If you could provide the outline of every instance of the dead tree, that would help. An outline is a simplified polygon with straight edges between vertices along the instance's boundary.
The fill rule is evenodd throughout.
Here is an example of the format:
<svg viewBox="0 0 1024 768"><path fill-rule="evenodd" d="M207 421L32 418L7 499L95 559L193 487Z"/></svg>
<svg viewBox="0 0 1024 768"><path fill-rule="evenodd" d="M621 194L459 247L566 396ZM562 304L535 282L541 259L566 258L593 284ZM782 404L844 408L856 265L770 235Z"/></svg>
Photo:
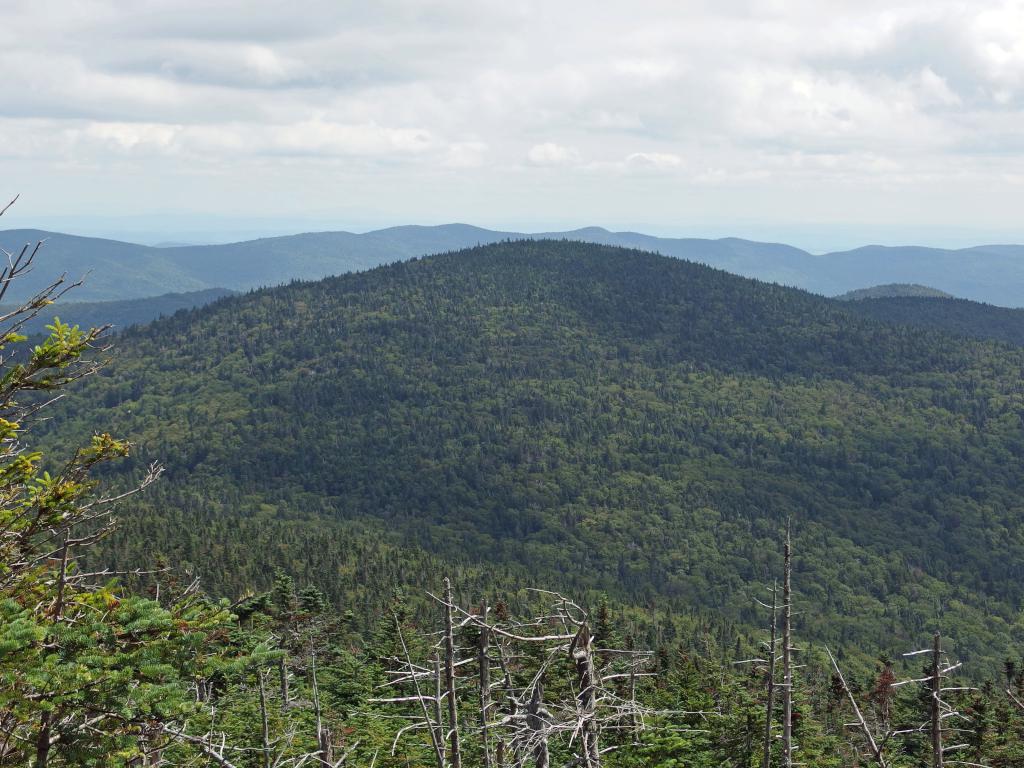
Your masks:
<svg viewBox="0 0 1024 768"><path fill-rule="evenodd" d="M556 593L533 590L538 594L553 597L553 603L549 612L521 623L507 622L490 624L484 612L475 615L456 609L487 632L489 636L507 644L540 646L543 659L524 688L516 688L512 682L505 651L499 653L505 684L507 714L496 723L499 732L507 733L508 750L502 749L502 758L509 757L515 767L522 765L525 759L532 759L535 765L548 765L550 741L564 737L575 750L578 764L590 768L599 768L601 761L600 735L604 731L618 730L632 732L643 724L645 712L636 699L636 680L651 673L644 670L651 654L611 648L595 648L588 615L579 605ZM571 700L544 702L544 679L557 673L566 660L571 661L571 687L576 693ZM630 692L627 699L611 686L630 680ZM596 663L599 658L611 659L600 669Z"/></svg>
<svg viewBox="0 0 1024 768"><path fill-rule="evenodd" d="M280 696L283 708L285 708L290 704L289 681L289 674L286 655L282 654L279 663L279 684Z"/></svg>
<svg viewBox="0 0 1024 768"><path fill-rule="evenodd" d="M831 651L826 646L826 650L842 690L847 697L857 719L857 726L864 736L869 745L871 756L880 768L889 768L889 764L885 758L879 740L870 728Z"/></svg>
<svg viewBox="0 0 1024 768"><path fill-rule="evenodd" d="M478 642L478 675L480 707L480 729L485 768L492 768L488 721L490 716L491 702L490 660L488 654L490 638L490 631L488 626L480 627ZM486 618L487 612L487 606L485 602L481 604L480 615Z"/></svg>
<svg viewBox="0 0 1024 768"><path fill-rule="evenodd" d="M432 660L433 669L434 697L433 698L435 725L430 727L436 731L442 764L446 764L447 747L446 742L446 735L444 729L444 718L442 704L443 699L442 686L442 671L439 657L436 652Z"/></svg>
<svg viewBox="0 0 1024 768"><path fill-rule="evenodd" d="M594 667L592 639L588 622L583 621L569 649L569 653L575 664L578 688L577 700L580 726L583 742L582 749L584 768L600 768L600 753L598 745L599 727L596 721L596 702L598 683Z"/></svg>
<svg viewBox="0 0 1024 768"><path fill-rule="evenodd" d="M953 758L947 760L947 753L955 753L969 745L961 743L945 744L946 734L954 734L967 730L956 726L956 722L970 723L970 719L959 711L947 698L945 694L978 690L968 686L945 685L943 681L949 679L950 674L962 666L959 662L951 663L943 653L941 633L935 632L931 647L905 654L904 657L931 656L925 677L901 681L893 684L894 688L902 685L919 684L924 685L928 695L928 718L916 728L894 731L892 735L927 734L930 744L931 768L944 768L948 765L970 765L986 768L979 764Z"/></svg>
<svg viewBox="0 0 1024 768"><path fill-rule="evenodd" d="M410 725L400 728L395 735L390 753L395 754L399 740L409 731L426 728L437 768L447 768L443 730L441 719L440 665L435 655L433 668L415 664L412 659L398 617L394 616L397 635L403 652L402 658L391 660L397 663L397 669L389 670L392 686L397 687L411 684L415 695L371 699L369 703L388 704L398 704L413 703L417 704L418 714ZM433 690L433 695L425 694L422 687L429 682Z"/></svg>
<svg viewBox="0 0 1024 768"><path fill-rule="evenodd" d="M261 756L263 768L270 768L271 762L271 747L265 684L265 674L263 669L256 669L258 683L259 701L261 720Z"/></svg>
<svg viewBox="0 0 1024 768"><path fill-rule="evenodd" d="M444 663L449 735L450 760L452 768L461 768L461 749L458 722L458 704L456 688L455 663L455 651L452 601L452 592L450 579L446 577L444 581Z"/></svg>
<svg viewBox="0 0 1024 768"><path fill-rule="evenodd" d="M316 735L318 750L318 760L322 766L330 768L333 758L333 753L330 730L323 725L322 710L317 676L316 659L316 652L311 635L310 640L310 674L314 711Z"/></svg>
<svg viewBox="0 0 1024 768"><path fill-rule="evenodd" d="M583 768L601 768L601 733L614 730L634 732L649 714L636 701L636 682L649 673L644 668L651 654L629 650L595 648L587 613L574 602L552 592L535 592L553 598L551 607L540 616L516 622L503 613L492 619L485 604L478 610L466 610L453 601L451 585L446 579L443 596L435 599L443 606L443 624L434 638L432 662L415 663L402 637L403 656L390 671L391 686L405 689L402 695L372 700L376 703L414 705L419 712L396 732L391 752L405 733L427 730L438 768L454 768L468 739L479 745L483 766L550 768L551 746L555 739L573 750L577 764ZM470 686L456 686L459 666L478 670L479 723L476 727L458 723L459 695L466 695ZM456 643L462 629L477 629L476 652L462 658ZM549 702L544 697L545 681L561 676L568 695ZM629 694L622 694L613 687L629 680ZM490 650L501 672L492 677ZM597 659L608 659L600 668Z"/></svg>
<svg viewBox="0 0 1024 768"><path fill-rule="evenodd" d="M770 636L768 646L767 674L765 716L765 725L763 739L763 747L762 768L771 768L771 758L772 731L774 715L775 681L776 656L777 652L777 581L772 586L772 601L770 611Z"/></svg>
<svg viewBox="0 0 1024 768"><path fill-rule="evenodd" d="M531 746L535 762L535 768L549 768L550 763L548 737L552 719L550 712L546 709L543 703L543 684L537 680L526 708L525 724L529 731L525 743Z"/></svg>
<svg viewBox="0 0 1024 768"><path fill-rule="evenodd" d="M782 656L784 681L783 686L783 735L782 739L784 768L793 768L792 724L792 702L793 686L792 663L792 635L791 631L792 609L791 571L792 558L790 525L787 520L786 535L784 550L783 616Z"/></svg>
<svg viewBox="0 0 1024 768"><path fill-rule="evenodd" d="M942 709L941 634L936 632L933 639L932 660L930 686L930 733L932 752L932 768L943 768Z"/></svg>

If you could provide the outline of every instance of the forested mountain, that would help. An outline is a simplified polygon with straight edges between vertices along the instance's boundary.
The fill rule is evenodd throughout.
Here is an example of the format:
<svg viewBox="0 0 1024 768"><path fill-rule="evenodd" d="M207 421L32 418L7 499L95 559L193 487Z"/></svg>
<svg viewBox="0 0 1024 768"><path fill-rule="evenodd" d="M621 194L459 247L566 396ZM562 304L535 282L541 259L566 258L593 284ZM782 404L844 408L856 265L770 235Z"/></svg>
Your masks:
<svg viewBox="0 0 1024 768"><path fill-rule="evenodd" d="M1024 310L1000 307L962 299L915 296L867 298L849 302L846 309L856 314L888 322L941 330L951 333L977 339L990 339L1024 346Z"/></svg>
<svg viewBox="0 0 1024 768"><path fill-rule="evenodd" d="M694 261L742 275L833 296L868 284L919 283L964 298L1006 306L1021 306L1024 293L1024 246L1002 245L953 250L932 248L872 246L817 256L787 245L737 239L662 238L634 232L611 232L596 226L565 232L530 234L496 231L460 224L438 226L401 226L360 234L345 232L307 233L226 244L154 247L26 229L0 231L0 241L9 251L45 238L46 246L40 257L40 269L21 280L8 300L21 298L42 287L44 279L65 271L74 279L89 271L90 279L75 295L77 301L119 300L221 287L242 290L282 284L294 279L317 279L423 255L513 239L565 239L640 249Z"/></svg>
<svg viewBox="0 0 1024 768"><path fill-rule="evenodd" d="M952 295L940 290L917 284L902 284L896 283L876 286L849 291L836 297L837 299L845 301L857 301L867 299L911 297L953 298Z"/></svg>
<svg viewBox="0 0 1024 768"><path fill-rule="evenodd" d="M168 478L125 509L119 534L103 546L111 565L151 562L155 552L192 565L213 594L235 594L268 584L276 565L321 588L358 614L380 610L388 584L436 582L437 562L452 563L471 584L543 584L680 616L708 613L748 628L762 622L754 603L759 586L778 572L778 532L788 516L795 520L804 636L872 650L901 651L938 622L958 640L961 657L993 664L1019 646L1024 554L1021 350L857 318L829 300L649 253L570 242L537 241L497 244L244 295L126 332L119 338L115 363L63 403L63 416L44 425L65 435L105 429L137 440L136 469L156 458L166 461Z"/></svg>

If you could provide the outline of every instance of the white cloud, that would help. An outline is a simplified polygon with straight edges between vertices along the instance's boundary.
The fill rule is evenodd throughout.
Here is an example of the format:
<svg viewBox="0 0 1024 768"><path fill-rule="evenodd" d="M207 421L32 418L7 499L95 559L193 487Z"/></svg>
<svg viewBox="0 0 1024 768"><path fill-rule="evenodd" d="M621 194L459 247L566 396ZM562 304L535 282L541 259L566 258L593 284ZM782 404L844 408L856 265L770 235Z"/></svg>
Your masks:
<svg viewBox="0 0 1024 768"><path fill-rule="evenodd" d="M526 219L550 215L554 205L526 183L540 166L567 219L594 224L604 215L671 217L698 194L709 213L728 218L740 201L797 219L832 195L840 212L872 210L871 184L931 200L944 188L947 202L913 208L940 221L964 213L955 196L979 189L993 211L1009 210L998 181L1024 175L1019 126L1024 118L1024 3L1020 0L864 0L856 4L840 0L641 0L628 6L587 2L418 0L267 2L183 0L10 0L0 32L0 64L5 74L4 110L0 116L0 155L19 160L6 169L6 183L22 187L48 180L54 207L76 208L76 185L67 183L69 167L78 167L83 189L105 189L120 205L142 205L134 186L144 178L155 194L219 206L224 195L196 196L184 169L215 168L242 191L293 183L293 204L383 210L395 221L432 216L464 219L500 198L503 212ZM734 196L717 200L705 194L707 185L729 187ZM331 163L330 187L316 161Z"/></svg>
<svg viewBox="0 0 1024 768"><path fill-rule="evenodd" d="M669 153L651 152L636 152L628 155L625 162L627 166L635 168L646 169L656 169L661 170L679 168L683 163L682 158L675 154Z"/></svg>
<svg viewBox="0 0 1024 768"><path fill-rule="evenodd" d="M527 159L531 164L539 166L563 166L578 163L580 158L579 151L573 147L567 147L550 141L532 146L527 153Z"/></svg>
<svg viewBox="0 0 1024 768"><path fill-rule="evenodd" d="M956 106L962 103L959 95L952 91L946 79L940 76L930 67L925 67L920 74L920 84L922 92L925 97L922 102L926 104L933 102L945 106Z"/></svg>
<svg viewBox="0 0 1024 768"><path fill-rule="evenodd" d="M444 160L445 165L454 168L474 168L482 166L485 162L488 149L487 143L478 141L468 141L464 142L456 142L448 147Z"/></svg>

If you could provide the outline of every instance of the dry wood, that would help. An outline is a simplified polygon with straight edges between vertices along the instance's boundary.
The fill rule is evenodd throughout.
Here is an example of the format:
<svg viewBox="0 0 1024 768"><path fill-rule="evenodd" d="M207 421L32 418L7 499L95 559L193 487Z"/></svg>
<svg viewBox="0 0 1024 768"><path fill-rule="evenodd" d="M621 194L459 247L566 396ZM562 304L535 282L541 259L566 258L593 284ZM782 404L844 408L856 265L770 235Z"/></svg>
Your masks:
<svg viewBox="0 0 1024 768"><path fill-rule="evenodd" d="M480 614L486 625L480 628L478 643L478 673L480 708L480 720L481 738L485 768L491 768L492 764L489 740L489 711L491 707L490 688L490 660L488 654L490 635L490 628L486 626L487 608L486 602L482 602L480 610Z"/></svg>
<svg viewBox="0 0 1024 768"><path fill-rule="evenodd" d="M270 742L268 714L267 707L265 687L265 676L262 669L258 669L257 672L259 699L261 722L261 756L263 768L270 768L271 747Z"/></svg>
<svg viewBox="0 0 1024 768"><path fill-rule="evenodd" d="M576 668L578 691L577 696L579 727L582 733L582 748L584 767L589 768L600 768L599 727L596 721L596 699L598 682L594 667L591 636L588 623L584 622L579 628L576 636L569 650Z"/></svg>
<svg viewBox="0 0 1024 768"><path fill-rule="evenodd" d="M932 768L943 768L942 714L941 709L941 681L942 677L941 664L941 638L940 633L936 632L933 639L931 676L930 681L931 694L930 705L930 712L931 718L930 729L932 752Z"/></svg>
<svg viewBox="0 0 1024 768"><path fill-rule="evenodd" d="M526 723L532 734L534 745L534 755L536 768L549 768L550 762L547 731L551 716L549 711L543 705L543 685L538 681L535 685L527 709Z"/></svg>
<svg viewBox="0 0 1024 768"><path fill-rule="evenodd" d="M784 682L783 687L783 758L785 768L793 768L792 728L792 688L793 684L791 655L792 649L791 621L792 615L791 566L791 543L790 524L787 520L786 535L784 550L783 623L782 649Z"/></svg>
<svg viewBox="0 0 1024 768"><path fill-rule="evenodd" d="M866 721L832 653L826 646L826 650L843 691L846 695L853 709L858 721L858 725L868 742L873 758L880 768L890 768L877 741Z"/></svg>
<svg viewBox="0 0 1024 768"><path fill-rule="evenodd" d="M777 581L772 586L772 601L770 613L770 637L768 651L768 662L765 725L763 739L763 749L762 768L770 768L771 762L772 731L774 714L775 679L777 633Z"/></svg>
<svg viewBox="0 0 1024 768"><path fill-rule="evenodd" d="M444 618L445 625L444 630L444 666L448 713L449 743L449 754L452 768L461 768L461 749L458 718L458 706L455 671L455 652L452 602L452 592L450 579L446 577L444 581L444 593L445 597Z"/></svg>

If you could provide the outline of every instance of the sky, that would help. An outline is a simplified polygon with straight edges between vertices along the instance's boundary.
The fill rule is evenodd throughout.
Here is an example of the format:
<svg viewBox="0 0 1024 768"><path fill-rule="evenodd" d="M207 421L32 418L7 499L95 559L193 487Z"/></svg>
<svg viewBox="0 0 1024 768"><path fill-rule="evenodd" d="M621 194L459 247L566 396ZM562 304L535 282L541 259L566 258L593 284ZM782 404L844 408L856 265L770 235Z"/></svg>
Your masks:
<svg viewBox="0 0 1024 768"><path fill-rule="evenodd" d="M399 224L461 222L521 232L595 226L681 236L738 236L787 242L819 251L874 242L960 245L1024 240L1024 1L642 0L630 1L348 0L0 0L0 197L22 196L1 223L7 227L35 226L146 241L213 241L317 229L364 230Z"/></svg>

